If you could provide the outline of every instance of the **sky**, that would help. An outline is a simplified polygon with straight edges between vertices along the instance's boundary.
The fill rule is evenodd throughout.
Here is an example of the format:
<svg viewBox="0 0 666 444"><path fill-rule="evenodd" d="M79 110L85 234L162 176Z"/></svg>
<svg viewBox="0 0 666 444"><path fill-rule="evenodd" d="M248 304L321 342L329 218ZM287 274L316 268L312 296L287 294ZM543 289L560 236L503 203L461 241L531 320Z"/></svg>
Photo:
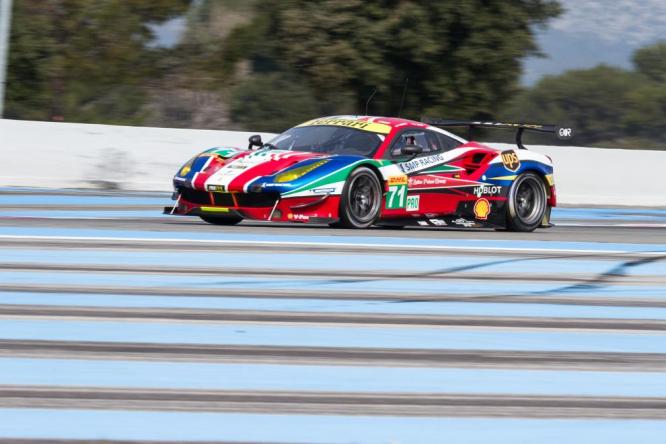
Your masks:
<svg viewBox="0 0 666 444"><path fill-rule="evenodd" d="M542 58L532 57L525 60L522 84L532 85L545 75L555 75L571 69L583 69L590 68L602 63L631 69L631 57L634 50L660 40L666 41L666 0L559 0L566 11L558 18L550 22L545 30L537 29L537 38L539 46L546 57ZM177 18L155 28L158 45L169 46L177 43L184 30L185 22L183 18Z"/></svg>
<svg viewBox="0 0 666 444"><path fill-rule="evenodd" d="M666 0L559 0L566 10L563 15L549 23L548 28L537 32L539 46L548 58L530 58L525 61L523 83L530 85L546 74L557 74L570 69L581 69L590 68L602 63L627 68L631 68L631 57L634 50L660 40L666 41Z"/></svg>

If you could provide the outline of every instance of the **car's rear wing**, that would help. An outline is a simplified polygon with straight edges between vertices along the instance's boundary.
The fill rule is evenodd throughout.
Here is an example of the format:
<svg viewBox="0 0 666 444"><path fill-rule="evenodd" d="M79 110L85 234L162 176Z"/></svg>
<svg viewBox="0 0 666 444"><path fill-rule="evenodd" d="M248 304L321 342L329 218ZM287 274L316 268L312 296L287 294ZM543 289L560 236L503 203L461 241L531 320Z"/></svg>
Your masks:
<svg viewBox="0 0 666 444"><path fill-rule="evenodd" d="M524 123L504 123L498 122L476 121L450 120L442 119L423 118L421 123L439 127L466 127L470 129L477 128L516 129L516 144L521 149L526 149L522 142L522 135L525 130L549 133L554 133L559 140L570 140L573 136L573 129L569 127L565 127L556 125L528 124Z"/></svg>

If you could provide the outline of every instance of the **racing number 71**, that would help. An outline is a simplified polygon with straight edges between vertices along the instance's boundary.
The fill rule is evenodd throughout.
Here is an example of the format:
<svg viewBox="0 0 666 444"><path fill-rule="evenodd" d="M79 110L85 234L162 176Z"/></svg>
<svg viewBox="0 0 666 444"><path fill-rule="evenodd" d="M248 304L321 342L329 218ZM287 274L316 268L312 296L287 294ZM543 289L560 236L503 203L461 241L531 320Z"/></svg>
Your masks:
<svg viewBox="0 0 666 444"><path fill-rule="evenodd" d="M406 194L407 185L394 185L389 187L386 199L386 209L393 209L404 208L406 205Z"/></svg>

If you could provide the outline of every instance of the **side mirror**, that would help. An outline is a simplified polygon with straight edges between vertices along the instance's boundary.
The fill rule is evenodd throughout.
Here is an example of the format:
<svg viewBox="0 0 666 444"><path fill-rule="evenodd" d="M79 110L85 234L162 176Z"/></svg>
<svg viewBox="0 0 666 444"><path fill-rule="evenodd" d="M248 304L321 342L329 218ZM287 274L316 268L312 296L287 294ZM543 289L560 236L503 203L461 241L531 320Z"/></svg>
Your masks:
<svg viewBox="0 0 666 444"><path fill-rule="evenodd" d="M259 135L253 135L249 137L249 143L248 150L250 150L254 147L261 147L263 144L262 137Z"/></svg>
<svg viewBox="0 0 666 444"><path fill-rule="evenodd" d="M422 153L423 152L423 148L417 145L407 145L401 148L401 154L414 156Z"/></svg>

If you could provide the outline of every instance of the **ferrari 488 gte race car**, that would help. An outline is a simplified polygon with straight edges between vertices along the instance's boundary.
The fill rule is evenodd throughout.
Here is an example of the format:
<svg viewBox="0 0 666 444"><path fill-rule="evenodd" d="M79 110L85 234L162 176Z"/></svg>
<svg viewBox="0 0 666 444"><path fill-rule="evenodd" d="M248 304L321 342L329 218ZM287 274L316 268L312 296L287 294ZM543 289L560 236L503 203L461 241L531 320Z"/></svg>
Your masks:
<svg viewBox="0 0 666 444"><path fill-rule="evenodd" d="M552 132L561 138L571 138L571 129L547 125L516 124L423 119L423 123L399 118L336 116L312 120L292 128L265 143L257 136L251 136L249 149L229 148L212 148L192 158L174 175L174 207L165 208L165 213L197 216L210 223L224 225L236 224L244 219L283 222L320 223L352 228L366 228L373 225L401 227L409 225L422 226L507 229L515 231L527 231L549 226L550 210L556 203L552 161L547 156L525 150L521 140L523 130ZM504 151L475 142L469 142L442 128L453 126L507 128L517 130L517 148Z"/></svg>

